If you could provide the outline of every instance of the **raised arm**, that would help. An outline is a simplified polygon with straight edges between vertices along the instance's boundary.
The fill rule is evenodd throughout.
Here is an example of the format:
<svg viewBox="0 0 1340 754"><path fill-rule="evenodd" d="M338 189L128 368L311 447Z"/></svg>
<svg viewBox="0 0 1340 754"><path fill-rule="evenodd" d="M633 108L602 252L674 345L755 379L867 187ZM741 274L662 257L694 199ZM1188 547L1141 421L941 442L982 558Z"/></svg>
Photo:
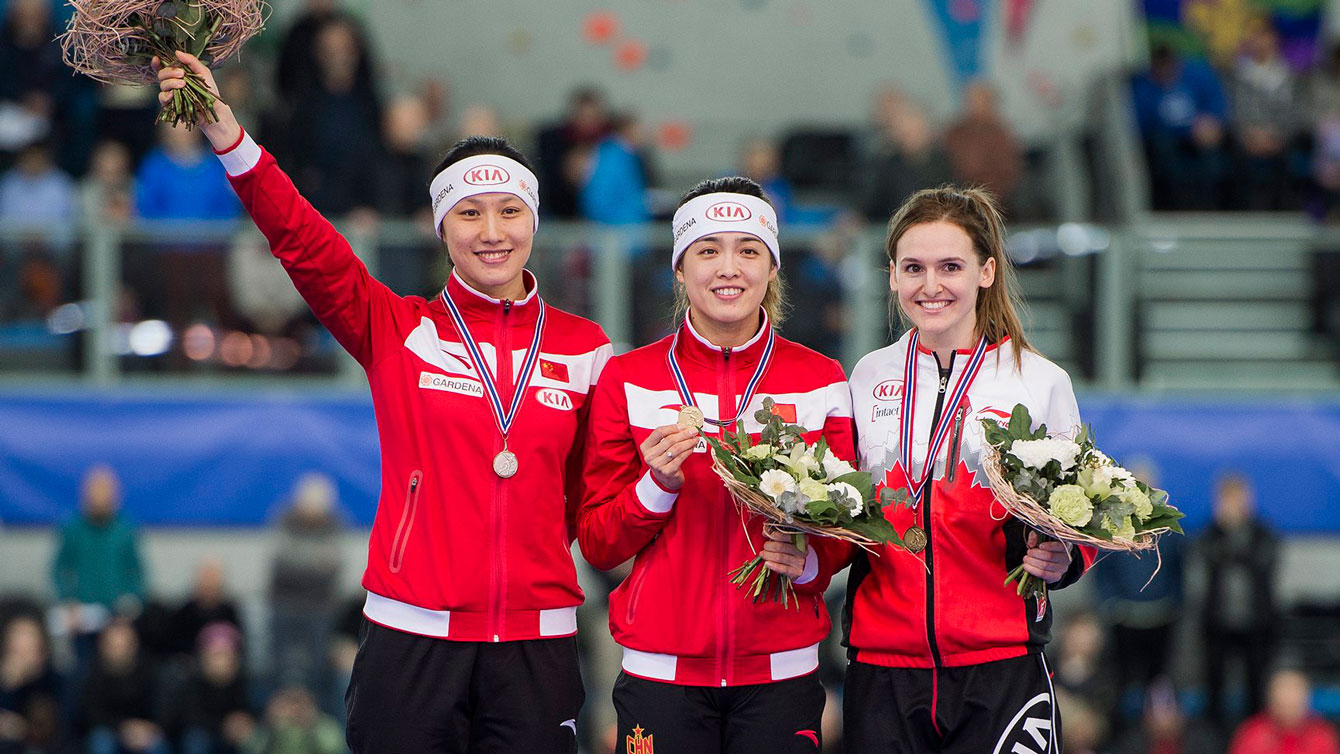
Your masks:
<svg viewBox="0 0 1340 754"><path fill-rule="evenodd" d="M196 125L207 138L227 170L233 188L297 288L318 318L344 347L366 367L375 360L371 323L378 308L389 308L398 297L370 275L349 244L320 213L303 198L272 157L246 133L227 104L220 100L214 106L217 121L203 115ZM179 67L164 67L155 59L160 84L159 101L164 104L171 99L173 91L186 87L186 71ZM218 89L211 71L192 55L177 52L180 63L201 77L208 89L217 96Z"/></svg>

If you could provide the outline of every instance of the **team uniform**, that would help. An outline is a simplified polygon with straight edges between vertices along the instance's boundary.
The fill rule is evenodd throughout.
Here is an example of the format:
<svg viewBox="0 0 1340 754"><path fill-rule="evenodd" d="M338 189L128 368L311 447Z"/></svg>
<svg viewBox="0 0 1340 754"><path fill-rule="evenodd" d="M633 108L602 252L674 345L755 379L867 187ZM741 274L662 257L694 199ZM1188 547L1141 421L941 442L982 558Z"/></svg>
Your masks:
<svg viewBox="0 0 1340 754"><path fill-rule="evenodd" d="M613 349L597 324L545 305L529 272L524 272L527 296L517 301L496 300L472 289L453 273L443 291L431 299L398 296L373 278L342 237L299 193L269 154L245 135L221 156L236 192L314 313L368 374L381 447L381 495L369 542L363 634L347 697L349 746L356 752L576 750L575 722L584 697L576 658L576 609L583 599L570 551L577 505L582 497L581 442L589 395ZM490 402L490 389L512 414L505 436Z"/></svg>
<svg viewBox="0 0 1340 754"><path fill-rule="evenodd" d="M1071 433L1081 422L1070 381L1063 369L1027 349L1017 371L1012 341L955 352L948 365L919 345L909 361L914 330L896 343L865 356L851 374L851 386L861 465L883 487L915 489L924 479L919 503L913 508L889 508L886 514L900 533L914 526L925 530L926 545L920 555L888 549L875 558L858 553L850 575L843 629L850 660L844 699L845 739L851 752L1058 752L1059 724L1043 649L1049 638L1052 616L1049 601L1020 598L1013 584L1003 585L1005 573L1020 564L1027 549L1025 526L996 503L982 468L985 441L981 420L1007 421L1015 405L1022 402L1049 432ZM1093 562L1095 550L1076 546L1067 573L1051 590L1073 584ZM932 442L943 433L929 475L925 466Z"/></svg>
<svg viewBox="0 0 1340 754"><path fill-rule="evenodd" d="M705 434L721 431L710 422L739 416L755 440L762 428L753 416L768 396L783 419L807 428L804 439L813 444L822 434L838 458L852 457L850 397L840 364L813 351L774 335L766 318L755 338L737 348L719 348L698 334L686 318L676 335L614 358L604 371L592 399L585 471L588 494L579 514L578 538L586 559L598 568L609 569L635 557L630 576L610 594L609 623L614 640L623 648L622 672L614 690L620 752L816 752L825 693L816 676L819 646L831 627L821 595L835 570L843 565L846 548L820 537L811 537L805 570L795 583L801 606L785 609L771 601L754 603L750 595L729 582L728 574L764 547L763 519L742 514L711 467L708 445L703 438L682 467L686 482L677 492L662 488L642 459L638 448L655 428L676 423L681 407L687 404L669 364L671 352L695 403L706 414Z"/></svg>

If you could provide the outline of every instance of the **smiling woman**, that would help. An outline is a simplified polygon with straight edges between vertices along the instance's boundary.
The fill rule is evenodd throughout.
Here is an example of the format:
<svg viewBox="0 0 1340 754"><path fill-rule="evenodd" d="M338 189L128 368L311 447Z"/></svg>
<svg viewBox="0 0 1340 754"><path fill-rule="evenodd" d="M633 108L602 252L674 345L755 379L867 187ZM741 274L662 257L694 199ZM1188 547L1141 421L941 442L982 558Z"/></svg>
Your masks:
<svg viewBox="0 0 1340 754"><path fill-rule="evenodd" d="M367 372L378 424L383 482L363 582L368 594L359 646L346 699L349 744L354 752L576 751L575 722L585 698L576 657L576 608L582 601L571 553L570 521L583 494L577 469L589 395L613 349L597 324L548 306L539 295L536 278L525 269L538 226L539 186L524 156L502 139L471 136L455 145L440 163L429 188L435 227L454 268L443 289L431 298L398 295L372 277L344 238L300 195L274 159L244 132L226 103L217 103L217 121L196 123L215 147L237 194L314 313ZM161 102L186 85L183 68L160 68ZM195 58L178 53L181 62L217 95L212 73Z"/></svg>
<svg viewBox="0 0 1340 754"><path fill-rule="evenodd" d="M653 737L662 752L813 752L818 741L825 694L816 676L819 644L831 627L821 595L833 572L846 562L846 546L820 537L803 553L789 536L766 531L762 519L740 513L711 464L704 434L741 425L756 441L762 429L756 415L766 397L786 421L804 426L806 443L825 437L831 453L844 460L852 458L851 412L844 374L836 362L779 336L772 330L783 308L777 216L757 184L741 177L704 181L686 195L674 217L672 266L677 280L680 325L674 335L611 360L593 395L585 475L589 490L578 517L578 537L588 562L606 570L634 557L631 575L610 595L610 626L615 639L624 649L623 670L613 691L620 739L632 750ZM758 552L768 569L793 578L801 604L791 611L771 601L757 602L722 576Z"/></svg>

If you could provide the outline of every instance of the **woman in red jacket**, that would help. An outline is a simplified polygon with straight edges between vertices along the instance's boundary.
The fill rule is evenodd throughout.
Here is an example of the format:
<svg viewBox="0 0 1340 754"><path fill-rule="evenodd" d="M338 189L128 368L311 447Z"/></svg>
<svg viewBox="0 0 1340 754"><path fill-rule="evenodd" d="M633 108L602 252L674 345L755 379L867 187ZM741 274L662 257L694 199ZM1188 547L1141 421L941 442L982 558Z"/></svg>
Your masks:
<svg viewBox="0 0 1340 754"><path fill-rule="evenodd" d="M349 743L354 752L576 751L576 720L584 696L576 658L576 607L583 601L570 552L575 507L581 498L579 430L585 421L588 394L612 350L598 325L545 305L533 276L524 269L538 223L538 184L524 157L503 140L473 137L456 144L438 167L429 189L436 228L454 268L444 289L431 299L398 296L372 277L336 230L302 198L272 158L243 131L225 103L218 103L218 121L198 124L218 153L240 198L317 317L366 370L377 418L381 450L382 490L369 546L364 627L346 699ZM160 101L184 85L181 68L160 70ZM216 92L210 71L189 55L180 58Z"/></svg>
<svg viewBox="0 0 1340 754"><path fill-rule="evenodd" d="M845 549L817 538L803 554L784 537L765 539L761 519L742 516L711 467L707 443L682 410L695 407L707 418L702 432L716 434L740 420L755 437L762 427L753 418L766 396L775 399L774 411L804 428L807 443L824 436L836 457L850 460L853 452L849 395L838 363L774 333L783 301L776 215L757 184L741 177L704 181L686 195L674 217L673 267L684 320L674 335L611 360L592 397L585 470L588 493L579 513L578 539L589 563L607 570L635 557L631 574L610 596L610 628L623 653L622 672L613 690L621 752L813 752L817 747L825 694L817 678L818 645L831 628L821 595ZM729 582L727 573L761 550L770 569L793 578L800 597L799 609L758 601Z"/></svg>

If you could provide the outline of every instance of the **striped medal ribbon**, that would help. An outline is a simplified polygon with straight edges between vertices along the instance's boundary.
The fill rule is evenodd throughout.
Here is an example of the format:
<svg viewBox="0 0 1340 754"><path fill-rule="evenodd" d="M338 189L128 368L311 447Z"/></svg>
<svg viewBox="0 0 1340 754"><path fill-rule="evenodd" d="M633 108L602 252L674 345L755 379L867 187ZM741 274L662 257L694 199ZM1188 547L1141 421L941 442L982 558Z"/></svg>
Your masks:
<svg viewBox="0 0 1340 754"><path fill-rule="evenodd" d="M914 433L914 414L916 394L919 333L914 330L909 343L905 366L900 429L901 461L908 480L913 505L919 504L925 484L932 474L935 460L949 433L953 421L940 421L935 429L929 451L920 475L913 472L912 449ZM967 393L980 370L988 345L986 338L982 337L944 405L955 411Z"/></svg>
<svg viewBox="0 0 1340 754"><path fill-rule="evenodd" d="M775 345L775 332L769 327L765 344L757 366L748 384L741 401L738 405L737 414L729 420L704 418L706 422L718 427L734 427L750 403L760 382L770 363ZM676 353L681 332L677 329L667 355L667 362L685 407L698 408L677 360Z"/></svg>
<svg viewBox="0 0 1340 754"><path fill-rule="evenodd" d="M509 478L516 474L519 465L516 455L507 448L508 435L528 389L539 353L543 330L546 319L546 304L537 295L538 313L533 337L525 356L511 403L505 412L496 384L495 378L458 308L444 290L440 295L464 344L478 368L488 402L504 442L504 449L494 457L492 466L495 474L501 478Z"/></svg>

